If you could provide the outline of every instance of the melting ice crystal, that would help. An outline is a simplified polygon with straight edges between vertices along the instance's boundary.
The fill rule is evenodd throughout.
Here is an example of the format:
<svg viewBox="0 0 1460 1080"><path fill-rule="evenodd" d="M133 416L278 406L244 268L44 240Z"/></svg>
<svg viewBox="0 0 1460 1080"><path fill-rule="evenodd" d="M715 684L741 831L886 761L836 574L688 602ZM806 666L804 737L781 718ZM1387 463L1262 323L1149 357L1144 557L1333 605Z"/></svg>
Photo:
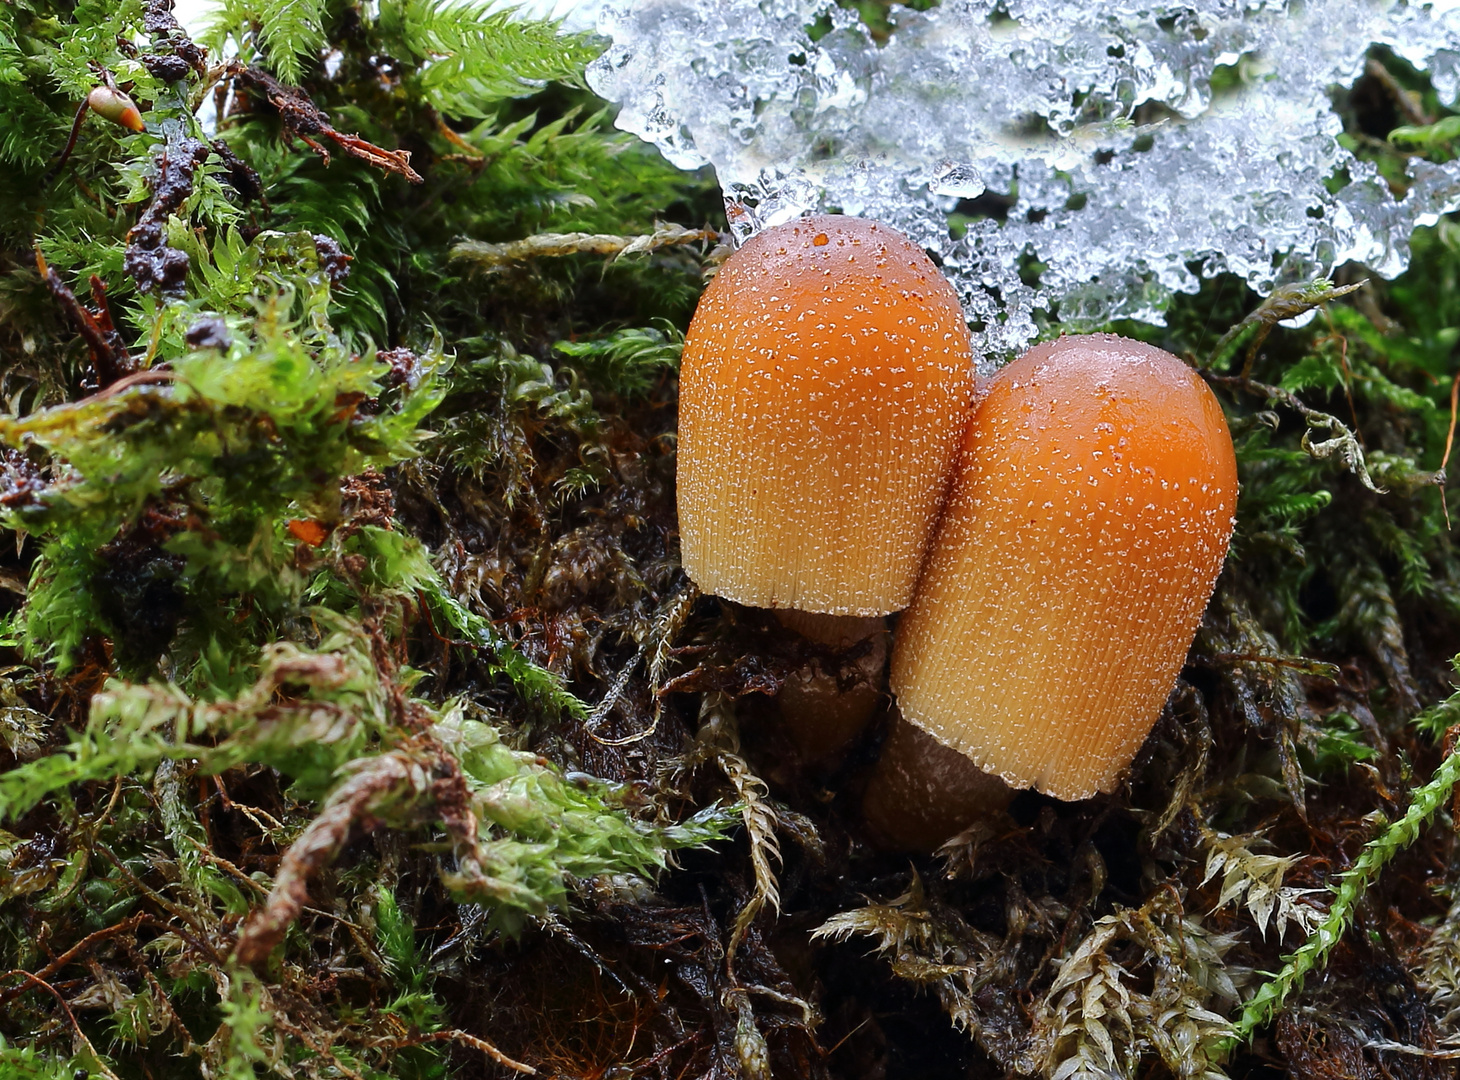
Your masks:
<svg viewBox="0 0 1460 1080"><path fill-rule="evenodd" d="M1332 93L1360 78L1371 46L1381 45L1428 74L1447 103L1460 91L1460 1L1334 0L1193 0L1168 4L1137 0L948 0L924 14L896 6L890 39L875 43L854 13L819 0L589 0L611 45L588 73L593 89L622 105L618 125L650 141L681 168L714 165L738 237L816 208L887 220L940 257L974 326L976 352L999 358L1034 337L1039 312L1076 327L1125 316L1156 322L1172 292L1197 290L1199 275L1235 272L1260 292L1356 260L1389 277L1405 268L1412 229L1460 206L1460 165L1410 161L1407 189L1397 200L1375 170L1340 146ZM1010 205L1005 220L977 216L961 238L951 237L948 214L986 189ZM1035 262L1044 265L1035 285L1020 277Z"/></svg>

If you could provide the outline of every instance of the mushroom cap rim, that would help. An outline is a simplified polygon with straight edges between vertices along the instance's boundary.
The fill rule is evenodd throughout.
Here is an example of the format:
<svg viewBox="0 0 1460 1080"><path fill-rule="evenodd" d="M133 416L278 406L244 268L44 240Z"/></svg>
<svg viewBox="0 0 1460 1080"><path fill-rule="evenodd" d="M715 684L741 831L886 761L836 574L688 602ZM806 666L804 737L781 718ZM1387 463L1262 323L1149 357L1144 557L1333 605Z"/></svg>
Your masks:
<svg viewBox="0 0 1460 1080"><path fill-rule="evenodd" d="M952 743L938 732L927 726L917 714L898 701L897 710L904 719L913 724L940 744L961 754L986 773L1000 779L1010 787L1018 790L1031 789L1065 802L1073 802L1089 798L1112 790L1116 784L1112 781L1110 788L1095 787L1085 790L1059 792L1044 784L1026 779L1016 773L999 770L977 755ZM895 699L897 695L895 686L893 692Z"/></svg>
<svg viewBox="0 0 1460 1080"><path fill-rule="evenodd" d="M714 590L705 589L695 582L696 587L700 588L703 593L736 603L748 608L770 611L797 611L813 614L858 617L884 617L904 610L907 605L895 606L884 605L864 607L841 605L831 605L811 607L779 603L766 604L747 599L743 590L734 587Z"/></svg>

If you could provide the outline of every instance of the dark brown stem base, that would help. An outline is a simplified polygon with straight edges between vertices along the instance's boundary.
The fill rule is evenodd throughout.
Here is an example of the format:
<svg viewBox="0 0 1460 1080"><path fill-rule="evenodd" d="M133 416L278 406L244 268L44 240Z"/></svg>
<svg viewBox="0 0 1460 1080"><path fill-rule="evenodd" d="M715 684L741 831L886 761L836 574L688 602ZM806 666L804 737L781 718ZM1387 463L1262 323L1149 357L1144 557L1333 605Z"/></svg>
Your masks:
<svg viewBox="0 0 1460 1080"><path fill-rule="evenodd" d="M946 746L900 716L896 716L865 793L863 806L868 832L876 845L887 850L931 852L978 818L1002 812L1015 793L1003 780L985 772L962 754Z"/></svg>

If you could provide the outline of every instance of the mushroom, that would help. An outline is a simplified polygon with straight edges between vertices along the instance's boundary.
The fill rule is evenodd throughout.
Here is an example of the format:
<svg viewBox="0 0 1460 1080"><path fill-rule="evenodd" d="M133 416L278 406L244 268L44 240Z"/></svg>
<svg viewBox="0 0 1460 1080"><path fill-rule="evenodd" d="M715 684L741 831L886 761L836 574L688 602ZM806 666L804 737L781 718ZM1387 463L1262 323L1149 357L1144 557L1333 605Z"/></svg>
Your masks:
<svg viewBox="0 0 1460 1080"><path fill-rule="evenodd" d="M915 597L898 628L890 680L904 718L1015 788L1030 787L1069 801L1112 789L1148 733L1175 681L1221 569L1234 523L1237 481L1234 451L1221 408L1199 375L1172 355L1149 345L1105 334L1063 338L1036 346L989 381L965 438L961 470Z"/></svg>
<svg viewBox="0 0 1460 1080"><path fill-rule="evenodd" d="M972 381L970 341L959 302L951 286L920 248L888 226L848 216L802 218L761 232L730 257L706 289L686 337L681 366L678 459L678 500L683 566L701 590L752 606L854 616L880 616L903 608L909 600L946 490L966 421Z"/></svg>

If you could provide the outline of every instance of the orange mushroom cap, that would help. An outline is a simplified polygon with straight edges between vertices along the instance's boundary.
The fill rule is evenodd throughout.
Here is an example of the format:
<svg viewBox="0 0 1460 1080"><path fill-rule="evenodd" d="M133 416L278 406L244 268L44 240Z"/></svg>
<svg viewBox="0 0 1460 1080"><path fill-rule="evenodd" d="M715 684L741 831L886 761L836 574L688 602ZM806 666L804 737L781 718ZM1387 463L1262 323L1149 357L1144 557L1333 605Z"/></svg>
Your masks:
<svg viewBox="0 0 1460 1080"><path fill-rule="evenodd" d="M703 295L687 335L681 364L678 493L683 565L702 590L747 604L843 615L881 615L905 607L911 595L966 423L972 380L969 336L955 292L921 249L889 227L857 218L828 216L803 219L761 232L728 259Z"/></svg>
<svg viewBox="0 0 1460 1080"><path fill-rule="evenodd" d="M1092 335L1039 344L992 379L966 436L961 473L916 595L898 630L890 681L904 716L1016 788L1032 786L1062 799L1078 799L1112 787L1145 738L1174 683L1222 566L1234 521L1237 481L1234 451L1221 408L1203 380L1181 361L1155 347L1109 335Z"/></svg>

